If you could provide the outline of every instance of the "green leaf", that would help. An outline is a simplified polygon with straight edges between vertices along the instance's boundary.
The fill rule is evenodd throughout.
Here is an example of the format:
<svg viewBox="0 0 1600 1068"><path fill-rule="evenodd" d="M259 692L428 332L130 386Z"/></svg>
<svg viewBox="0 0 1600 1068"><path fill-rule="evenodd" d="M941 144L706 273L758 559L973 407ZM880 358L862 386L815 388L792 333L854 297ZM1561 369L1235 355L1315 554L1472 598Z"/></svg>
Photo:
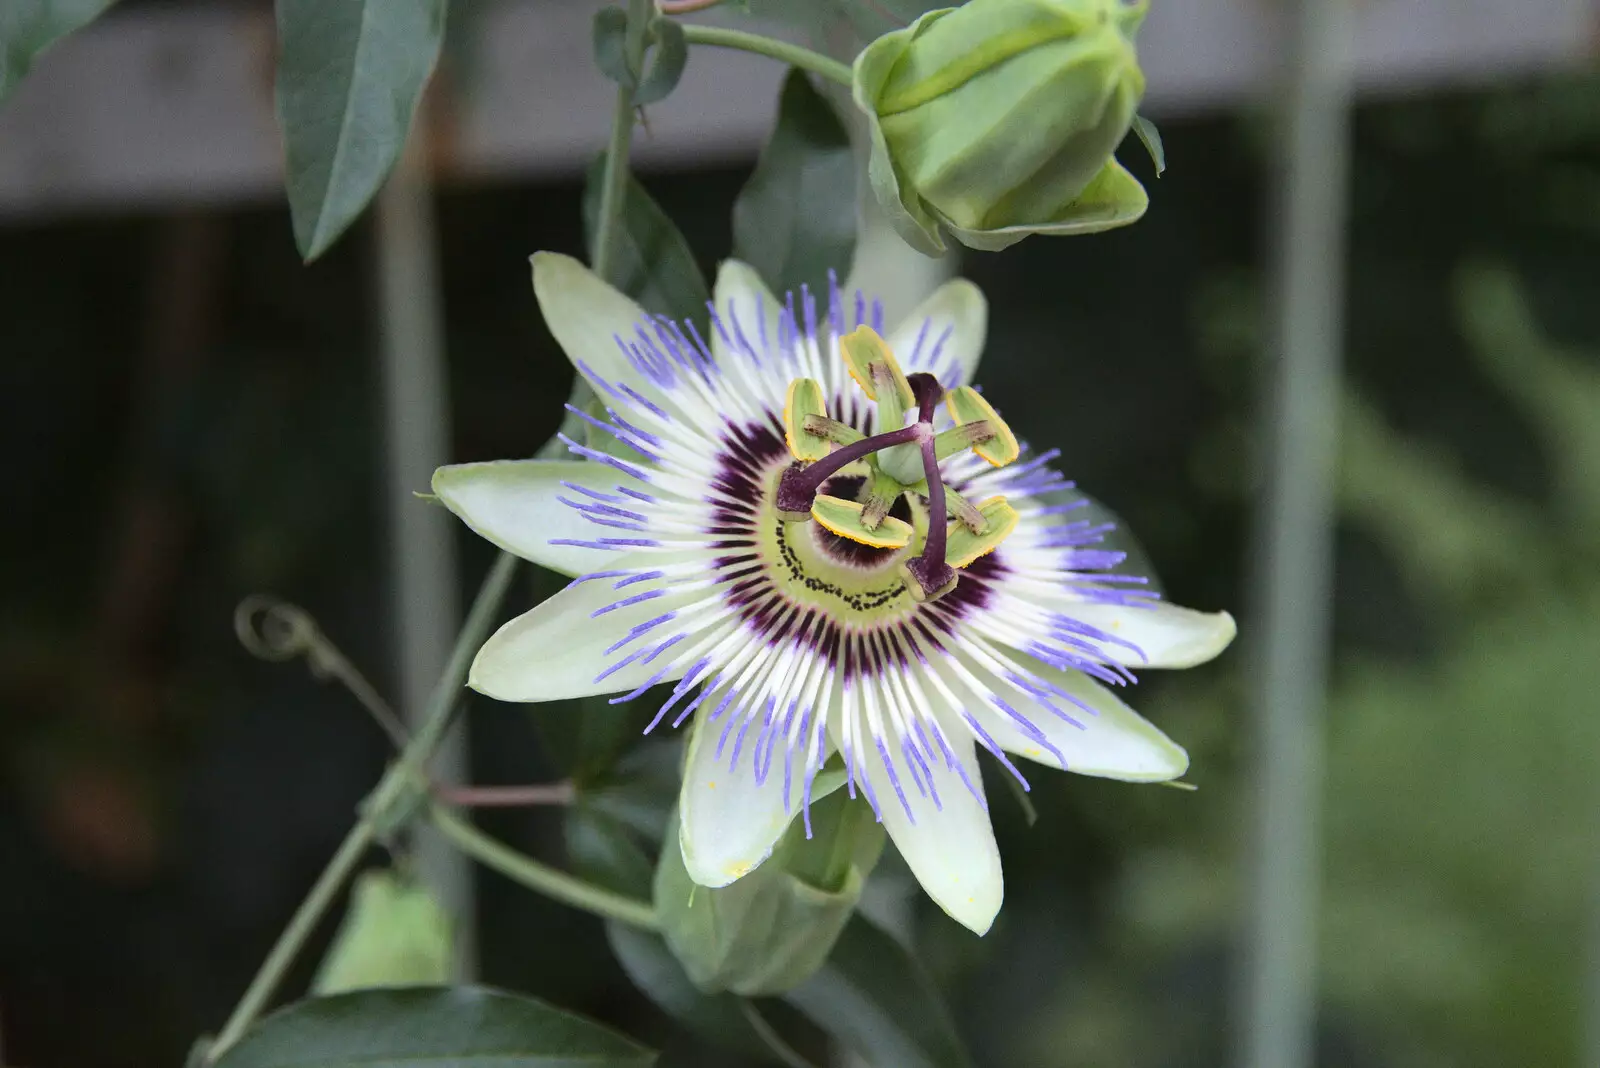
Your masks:
<svg viewBox="0 0 1600 1068"><path fill-rule="evenodd" d="M568 809L563 827L569 859L575 871L590 880L616 892L647 899L651 894L653 869L649 856L618 819L590 804L580 796L579 801Z"/></svg>
<svg viewBox="0 0 1600 1068"><path fill-rule="evenodd" d="M28 72L41 54L64 36L81 28L102 13L114 0L5 0L0 5L0 101L4 99Z"/></svg>
<svg viewBox="0 0 1600 1068"><path fill-rule="evenodd" d="M333 994L359 988L429 986L447 982L451 978L454 959L453 924L427 888L403 872L377 869L362 874L355 883L344 920L311 986L315 994Z"/></svg>
<svg viewBox="0 0 1600 1068"><path fill-rule="evenodd" d="M653 26L654 45L650 69L641 78L634 96L634 104L641 107L662 100L676 88L686 66L688 55L687 41L681 25L668 19L657 19Z"/></svg>
<svg viewBox="0 0 1600 1068"><path fill-rule="evenodd" d="M740 1007L738 998L730 994L709 995L696 988L661 936L612 920L606 924L607 938L623 971L640 991L691 1031L712 1042L752 1055L766 1055L766 1048ZM623 823L594 802L611 791L602 790L583 798L568 811L564 829L572 868L585 877L612 890L641 897L650 896L653 872L649 856Z"/></svg>
<svg viewBox="0 0 1600 1068"><path fill-rule="evenodd" d="M682 233L630 172L627 179L615 254L615 274L611 281L622 292L634 298L647 311L677 320L688 319L705 322L710 294L704 277ZM589 169L582 204L586 241L592 259L597 232L605 162L604 152Z"/></svg>
<svg viewBox="0 0 1600 1068"><path fill-rule="evenodd" d="M327 250L367 206L400 156L423 88L438 60L448 0L277 0L279 44L276 96L286 155L286 182L297 245L305 259L311 261Z"/></svg>
<svg viewBox="0 0 1600 1068"><path fill-rule="evenodd" d="M626 40L629 20L625 11L617 7L605 7L596 12L593 21L593 55L596 66L608 79L629 88L635 87L637 80L627 61Z"/></svg>
<svg viewBox="0 0 1600 1068"><path fill-rule="evenodd" d="M823 969L783 997L840 1042L859 1052L873 1065L892 1065L896 1068L970 1068L971 1060L954 1028L948 1010L925 970L903 945L858 913L852 918Z"/></svg>
<svg viewBox="0 0 1600 1068"><path fill-rule="evenodd" d="M262 1021L217 1062L216 1068L467 1068L641 1068L653 1064L656 1054L609 1029L531 998L476 987L436 988L361 991L296 1002Z"/></svg>
<svg viewBox="0 0 1600 1068"><path fill-rule="evenodd" d="M856 237L856 168L847 133L834 110L800 70L791 70L781 92L776 126L733 210L734 255L752 265L777 294L808 284L814 292L824 292L830 268L842 275L848 274Z"/></svg>
<svg viewBox="0 0 1600 1068"><path fill-rule="evenodd" d="M1154 123L1140 115L1136 115L1132 125L1133 131L1145 148L1155 166L1157 177L1161 176L1166 167L1164 149L1160 134Z"/></svg>

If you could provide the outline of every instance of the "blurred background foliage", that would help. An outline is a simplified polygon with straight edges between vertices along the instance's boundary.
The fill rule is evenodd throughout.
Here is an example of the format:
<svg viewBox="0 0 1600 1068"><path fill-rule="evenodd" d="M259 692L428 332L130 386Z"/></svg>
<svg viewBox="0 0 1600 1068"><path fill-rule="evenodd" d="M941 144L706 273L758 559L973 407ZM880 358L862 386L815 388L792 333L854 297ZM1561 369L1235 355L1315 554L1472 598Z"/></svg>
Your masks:
<svg viewBox="0 0 1600 1068"><path fill-rule="evenodd" d="M352 659L391 692L387 622L368 222L310 269L296 259L285 210L258 210L16 226L0 238L0 440L10 461L10 522L0 526L0 1009L8 1062L40 1068L178 1064L194 1035L217 1024L343 830L385 757L384 742L348 698L291 666L257 663L237 647L228 621L239 598L266 590L306 606ZM1324 819L1322 1063L1353 1068L1579 1064L1594 865L1600 655L1600 127L1593 79L1568 78L1360 107L1357 117L1333 684ZM1177 602L1238 612L1247 640L1262 238L1260 126L1248 118L1163 123L1171 169L1159 182L1128 152L1154 203L1139 226L1091 239L1035 242L963 263L993 307L984 383L1024 437L1063 449L1062 468L1129 521ZM915 905L914 937L980 1066L1198 1068L1226 1063L1232 964L1242 909L1246 647L1176 681L1148 675L1138 705L1192 751L1194 794L1054 775L1035 777L1036 825L992 783L1009 894L999 922L980 942L920 899L886 862L874 894ZM557 426L570 377L528 293L526 254L539 247L581 254L580 184L449 191L440 204L457 461L530 454ZM484 979L545 996L662 1048L669 1066L749 1063L702 1046L636 993L612 957L602 925L485 874L481 883ZM630 737L643 709L520 708L473 703L475 777L489 783L556 779ZM740 169L644 176L709 272L732 244L728 206L749 173ZM490 815L488 829L545 857L565 848L555 812ZM487 546L462 536L469 582L489 564ZM542 575L512 608L554 588Z"/></svg>

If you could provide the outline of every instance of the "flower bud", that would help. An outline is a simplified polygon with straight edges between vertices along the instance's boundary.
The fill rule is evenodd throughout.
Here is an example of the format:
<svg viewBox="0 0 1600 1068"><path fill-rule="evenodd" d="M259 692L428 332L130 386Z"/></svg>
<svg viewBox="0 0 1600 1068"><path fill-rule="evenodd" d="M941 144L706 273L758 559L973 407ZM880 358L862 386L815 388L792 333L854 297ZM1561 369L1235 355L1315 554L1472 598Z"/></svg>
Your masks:
<svg viewBox="0 0 1600 1068"><path fill-rule="evenodd" d="M903 238L926 254L942 253L941 225L966 246L997 251L1033 233L1072 234L1100 231L1136 221L1149 204L1143 186L1112 157L1131 127L1145 87L1133 40L1149 0L972 0L960 7L929 12L908 27L876 39L858 56L854 68L854 100L867 116L872 144L869 173L874 191Z"/></svg>
<svg viewBox="0 0 1600 1068"><path fill-rule="evenodd" d="M886 837L868 805L839 790L811 805L814 836L808 840L797 819L765 863L722 889L696 885L687 872L676 833L668 834L655 877L654 897L665 940L694 983L707 992L729 991L746 996L776 995L800 985L824 964L859 901L865 881L880 855Z"/></svg>

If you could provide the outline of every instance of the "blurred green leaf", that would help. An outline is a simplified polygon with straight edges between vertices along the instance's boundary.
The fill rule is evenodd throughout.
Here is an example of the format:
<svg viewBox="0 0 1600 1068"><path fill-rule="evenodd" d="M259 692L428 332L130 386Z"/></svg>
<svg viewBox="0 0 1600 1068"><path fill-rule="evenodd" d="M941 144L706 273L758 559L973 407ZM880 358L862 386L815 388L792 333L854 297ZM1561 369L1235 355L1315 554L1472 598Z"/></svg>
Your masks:
<svg viewBox="0 0 1600 1068"><path fill-rule="evenodd" d="M584 803L596 811L605 813L654 845L663 837L678 796L683 749L675 739L644 742L623 755L609 771L605 781L593 784L584 794Z"/></svg>
<svg viewBox="0 0 1600 1068"><path fill-rule="evenodd" d="M783 996L817 1025L876 1065L891 1065L895 1068L970 1068L971 1060L956 1032L948 1010L928 974L906 948L859 913L850 920L826 964L811 979Z"/></svg>
<svg viewBox="0 0 1600 1068"><path fill-rule="evenodd" d="M635 105L640 107L662 100L675 89L685 69L688 56L687 42L682 28L676 21L658 18L652 26L653 45L648 68L640 79L634 95Z"/></svg>
<svg viewBox="0 0 1600 1068"><path fill-rule="evenodd" d="M695 987L660 935L611 920L606 925L607 938L623 971L640 991L691 1031L714 1043L749 1054L766 1056L766 1047L740 1008L738 997L728 994L708 995ZM568 811L564 829L572 868L589 879L612 890L642 897L650 896L653 872L650 858L623 822L594 805L592 799L582 800Z"/></svg>
<svg viewBox="0 0 1600 1068"><path fill-rule="evenodd" d="M41 54L63 37L83 27L103 12L114 0L6 0L0 7L0 102L4 99L28 72Z"/></svg>
<svg viewBox="0 0 1600 1068"><path fill-rule="evenodd" d="M813 292L825 292L829 269L848 274L856 237L856 167L847 132L829 102L814 88L805 73L794 68L782 88L775 128L733 210L734 255L752 265L777 294L808 284Z"/></svg>
<svg viewBox="0 0 1600 1068"><path fill-rule="evenodd" d="M294 1003L264 1020L218 1060L216 1068L461 1068L468 1064L506 1068L642 1068L655 1062L655 1054L609 1029L536 1000L484 988L460 987L360 991Z"/></svg>
<svg viewBox="0 0 1600 1068"><path fill-rule="evenodd" d="M343 923L312 985L313 994L326 995L355 989L433 985L447 982L452 976L454 957L452 924L429 890L404 874L381 869L365 872L355 884Z"/></svg>
<svg viewBox="0 0 1600 1068"><path fill-rule="evenodd" d="M627 61L626 41L628 25L627 13L621 8L612 6L597 10L593 20L593 57L597 68L611 81L630 88L636 85L636 78Z"/></svg>
<svg viewBox="0 0 1600 1068"><path fill-rule="evenodd" d="M612 282L619 290L635 299L647 311L677 320L690 319L703 323L710 294L705 280L683 235L630 172L627 180ZM593 261L606 156L603 152L589 168L582 203L586 243Z"/></svg>
<svg viewBox="0 0 1600 1068"><path fill-rule="evenodd" d="M448 0L278 0L277 108L285 142L287 187L297 247L308 262L324 253L369 204L401 154L422 90L438 60Z"/></svg>
<svg viewBox="0 0 1600 1068"><path fill-rule="evenodd" d="M661 936L614 921L606 923L607 937L616 959L631 982L654 1003L691 1032L712 1043L744 1054L770 1059L768 1047L752 1026L741 1006L742 999L729 993L707 994L694 985Z"/></svg>
<svg viewBox="0 0 1600 1068"><path fill-rule="evenodd" d="M564 832L568 854L574 869L590 880L617 892L643 898L649 896L653 871L649 855L637 842L621 822L585 801L580 795L579 801L568 809L564 823Z"/></svg>

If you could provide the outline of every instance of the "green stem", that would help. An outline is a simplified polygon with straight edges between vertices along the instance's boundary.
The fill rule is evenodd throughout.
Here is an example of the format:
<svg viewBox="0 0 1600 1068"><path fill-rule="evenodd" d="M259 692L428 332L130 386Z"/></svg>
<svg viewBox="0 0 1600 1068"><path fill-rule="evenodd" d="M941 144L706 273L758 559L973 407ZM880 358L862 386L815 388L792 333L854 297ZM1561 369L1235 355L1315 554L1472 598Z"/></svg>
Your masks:
<svg viewBox="0 0 1600 1068"><path fill-rule="evenodd" d="M634 110L632 89L619 85L602 179L602 192L592 265L596 274L609 282L615 269L615 252L628 179L628 158L630 153Z"/></svg>
<svg viewBox="0 0 1600 1068"><path fill-rule="evenodd" d="M302 948L363 858L377 836L377 821L384 816L382 804L368 805L281 934L208 1051L207 1062L212 1063L237 1042L264 1009ZM390 798L417 779L447 730L472 658L487 635L515 573L518 558L503 552L485 579L468 614L445 669L428 702L423 725L371 794L375 798Z"/></svg>
<svg viewBox="0 0 1600 1068"><path fill-rule="evenodd" d="M236 1043L246 1030L262 1012L285 973L374 840L374 826L364 818L354 826L285 927L223 1028L211 1045L207 1060L212 1063Z"/></svg>
<svg viewBox="0 0 1600 1068"><path fill-rule="evenodd" d="M648 930L659 930L659 922L651 904L592 884L534 859L497 841L446 809L436 806L431 811L431 820L440 833L468 855L506 876L550 898L594 914Z"/></svg>
<svg viewBox="0 0 1600 1068"><path fill-rule="evenodd" d="M799 45L753 33L724 27L695 24L683 24L685 39L690 43L729 48L761 54L826 78L848 88L853 86L852 70L848 65Z"/></svg>

